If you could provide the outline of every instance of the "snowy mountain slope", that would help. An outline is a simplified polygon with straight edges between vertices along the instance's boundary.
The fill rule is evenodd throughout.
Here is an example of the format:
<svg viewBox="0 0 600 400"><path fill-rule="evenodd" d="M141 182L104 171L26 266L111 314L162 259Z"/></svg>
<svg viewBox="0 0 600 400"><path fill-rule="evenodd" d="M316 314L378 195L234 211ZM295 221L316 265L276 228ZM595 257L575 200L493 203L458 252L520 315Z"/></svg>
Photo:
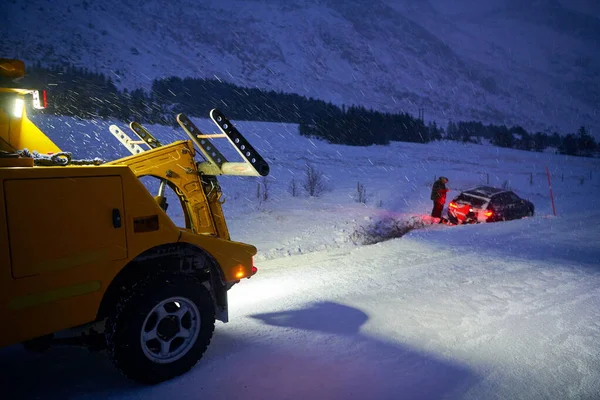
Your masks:
<svg viewBox="0 0 600 400"><path fill-rule="evenodd" d="M416 113L418 108L425 108L426 119L435 119L443 125L448 119L473 119L496 123L520 124L529 129L555 127L564 132L572 132L582 123L597 135L600 61L597 42L600 23L594 10L581 2L567 8L564 2L535 2L525 6L520 1L496 0L491 2L426 0L420 1L309 0L289 2L258 0L215 0L168 2L148 1L60 2L12 0L3 4L0 52L6 55L51 63L65 61L104 72L126 87L148 86L154 78L174 75L224 79L240 85L293 92L344 104L360 104L388 111Z"/></svg>
<svg viewBox="0 0 600 400"><path fill-rule="evenodd" d="M271 164L271 199L260 203L255 196L258 179L222 177L228 226L233 238L258 246L257 275L233 287L229 297L231 323L218 324L210 348L196 367L179 378L151 387L137 385L124 378L111 366L105 353L75 348L54 348L44 354L27 354L19 345L0 349L0 387L8 399L173 399L311 399L394 400L400 397L412 399L594 399L600 391L598 376L600 337L600 226L596 200L600 194L600 160L452 142L423 144L393 143L389 146L352 147L328 144L299 136L296 125L232 121ZM403 218L430 213L429 191L434 175L449 176L450 198L462 189L487 181L496 186L507 184L536 204L536 217L516 221L453 227L434 225L413 231L401 238L368 246L357 246L348 238L354 229L385 216ZM111 159L128 153L108 132L109 121L37 116L33 119L63 148L77 158L99 156ZM320 198L293 197L286 191L291 177L301 178L307 161L323 172L331 189ZM147 126L162 141L185 138L181 129L161 126ZM364 205L353 201L357 181L364 183L372 199ZM550 167L558 216L553 216L545 167ZM205 133L217 130L209 120L194 120ZM168 211L177 209L173 201Z"/></svg>
<svg viewBox="0 0 600 400"><path fill-rule="evenodd" d="M585 14L593 16L600 19L600 3L593 0L560 0L561 5L575 11Z"/></svg>
<svg viewBox="0 0 600 400"><path fill-rule="evenodd" d="M451 0L409 1L402 2L389 1L395 8L406 14L410 14L415 21L444 38L445 42L462 57L485 67L495 80L485 82L492 88L504 87L513 99L504 99L506 106L527 109L526 113L534 118L547 118L552 121L563 119L567 124L574 125L585 113L595 115L594 106L600 99L600 59L598 55L600 35L600 19L590 9L588 14L572 10L569 2L560 3L556 1L528 2L502 0L482 2L471 0Z"/></svg>

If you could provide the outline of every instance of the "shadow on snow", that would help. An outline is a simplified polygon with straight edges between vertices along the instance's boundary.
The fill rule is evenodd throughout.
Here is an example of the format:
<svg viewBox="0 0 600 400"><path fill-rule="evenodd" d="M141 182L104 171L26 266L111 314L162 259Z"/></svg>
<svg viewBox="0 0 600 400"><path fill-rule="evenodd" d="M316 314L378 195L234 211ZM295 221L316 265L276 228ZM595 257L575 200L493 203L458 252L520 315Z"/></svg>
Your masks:
<svg viewBox="0 0 600 400"><path fill-rule="evenodd" d="M29 354L15 346L0 351L1 387L11 400L24 399L73 399L77 398L162 399L170 398L183 399L313 399L427 399L458 396L479 378L464 365L401 344L386 342L362 333L361 328L369 318L365 313L357 309L332 302L312 303L304 308L271 313L257 314L229 329L218 324L213 342L204 357L192 371L176 379L151 387L138 385L121 376L112 366L104 353L89 353L86 349L72 348L55 348L42 355ZM262 322L257 325L252 319Z"/></svg>

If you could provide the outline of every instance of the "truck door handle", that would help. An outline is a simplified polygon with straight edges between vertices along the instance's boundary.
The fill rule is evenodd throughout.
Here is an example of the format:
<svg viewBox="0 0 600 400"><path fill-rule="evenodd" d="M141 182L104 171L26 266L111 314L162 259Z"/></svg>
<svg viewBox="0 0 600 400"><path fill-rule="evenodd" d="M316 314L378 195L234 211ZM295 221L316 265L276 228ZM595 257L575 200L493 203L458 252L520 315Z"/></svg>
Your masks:
<svg viewBox="0 0 600 400"><path fill-rule="evenodd" d="M112 219L113 227L116 228L120 228L122 225L122 221L120 211L118 208L114 208L112 211Z"/></svg>

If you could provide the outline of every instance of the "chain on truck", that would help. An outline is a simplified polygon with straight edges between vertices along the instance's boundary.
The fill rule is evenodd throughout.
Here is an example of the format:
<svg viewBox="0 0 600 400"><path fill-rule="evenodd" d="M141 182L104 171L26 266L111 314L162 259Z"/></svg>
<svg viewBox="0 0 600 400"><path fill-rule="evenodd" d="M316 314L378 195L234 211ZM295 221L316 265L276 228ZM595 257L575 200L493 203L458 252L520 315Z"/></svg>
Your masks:
<svg viewBox="0 0 600 400"><path fill-rule="evenodd" d="M256 274L253 258L257 251L254 246L231 240L222 208L222 193L217 179L218 175L267 176L269 165L228 119L215 108L209 115L218 128L218 133L204 134L184 114L177 115L177 121L188 139L162 145L142 124L132 122L126 130L110 125L110 133L131 152L130 156L106 162L98 160L77 160L61 149L28 118L28 110L45 108L47 99L44 91L17 88L17 83L25 74L25 64L20 60L0 59L0 282L0 347L23 343L27 349L40 351L54 344L84 344L93 349L106 349L111 360L124 375L139 382L152 384L183 374L194 366L206 350L214 331L215 320L228 321L227 292L233 285ZM166 188L172 189L182 207L186 227L177 227L167 214ZM218 142L230 144L237 152L241 161L229 161L213 144ZM151 193L139 178L156 177L160 183L157 193Z"/></svg>

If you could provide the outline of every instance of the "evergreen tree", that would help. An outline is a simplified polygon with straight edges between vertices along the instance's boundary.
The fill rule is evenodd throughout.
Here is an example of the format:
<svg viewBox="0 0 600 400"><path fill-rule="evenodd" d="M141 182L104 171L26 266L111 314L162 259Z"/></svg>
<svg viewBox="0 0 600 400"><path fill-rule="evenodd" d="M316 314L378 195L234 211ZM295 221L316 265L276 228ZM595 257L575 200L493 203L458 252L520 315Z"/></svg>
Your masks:
<svg viewBox="0 0 600 400"><path fill-rule="evenodd" d="M448 125L446 131L446 137L451 140L455 140L457 133L457 127L455 123L451 120L448 123Z"/></svg>
<svg viewBox="0 0 600 400"><path fill-rule="evenodd" d="M514 143L514 139L513 135L510 131L506 130L498 130L495 134L492 139L492 144L493 144L500 147L512 148Z"/></svg>
<svg viewBox="0 0 600 400"><path fill-rule="evenodd" d="M581 126L577 133L577 146L580 154L587 156L591 156L594 151L595 151L596 147L596 142L594 138L590 135L588 133L585 127Z"/></svg>
<svg viewBox="0 0 600 400"><path fill-rule="evenodd" d="M548 136L545 134L540 132L536 132L533 136L532 141L533 149L538 152L542 152L547 146L548 140Z"/></svg>
<svg viewBox="0 0 600 400"><path fill-rule="evenodd" d="M578 141L576 135L572 134L567 134L563 139L560 148L561 153L569 155L577 155L578 153Z"/></svg>
<svg viewBox="0 0 600 400"><path fill-rule="evenodd" d="M428 129L430 140L434 141L441 140L442 138L442 132L438 127L436 121L434 121L429 123L428 128Z"/></svg>

